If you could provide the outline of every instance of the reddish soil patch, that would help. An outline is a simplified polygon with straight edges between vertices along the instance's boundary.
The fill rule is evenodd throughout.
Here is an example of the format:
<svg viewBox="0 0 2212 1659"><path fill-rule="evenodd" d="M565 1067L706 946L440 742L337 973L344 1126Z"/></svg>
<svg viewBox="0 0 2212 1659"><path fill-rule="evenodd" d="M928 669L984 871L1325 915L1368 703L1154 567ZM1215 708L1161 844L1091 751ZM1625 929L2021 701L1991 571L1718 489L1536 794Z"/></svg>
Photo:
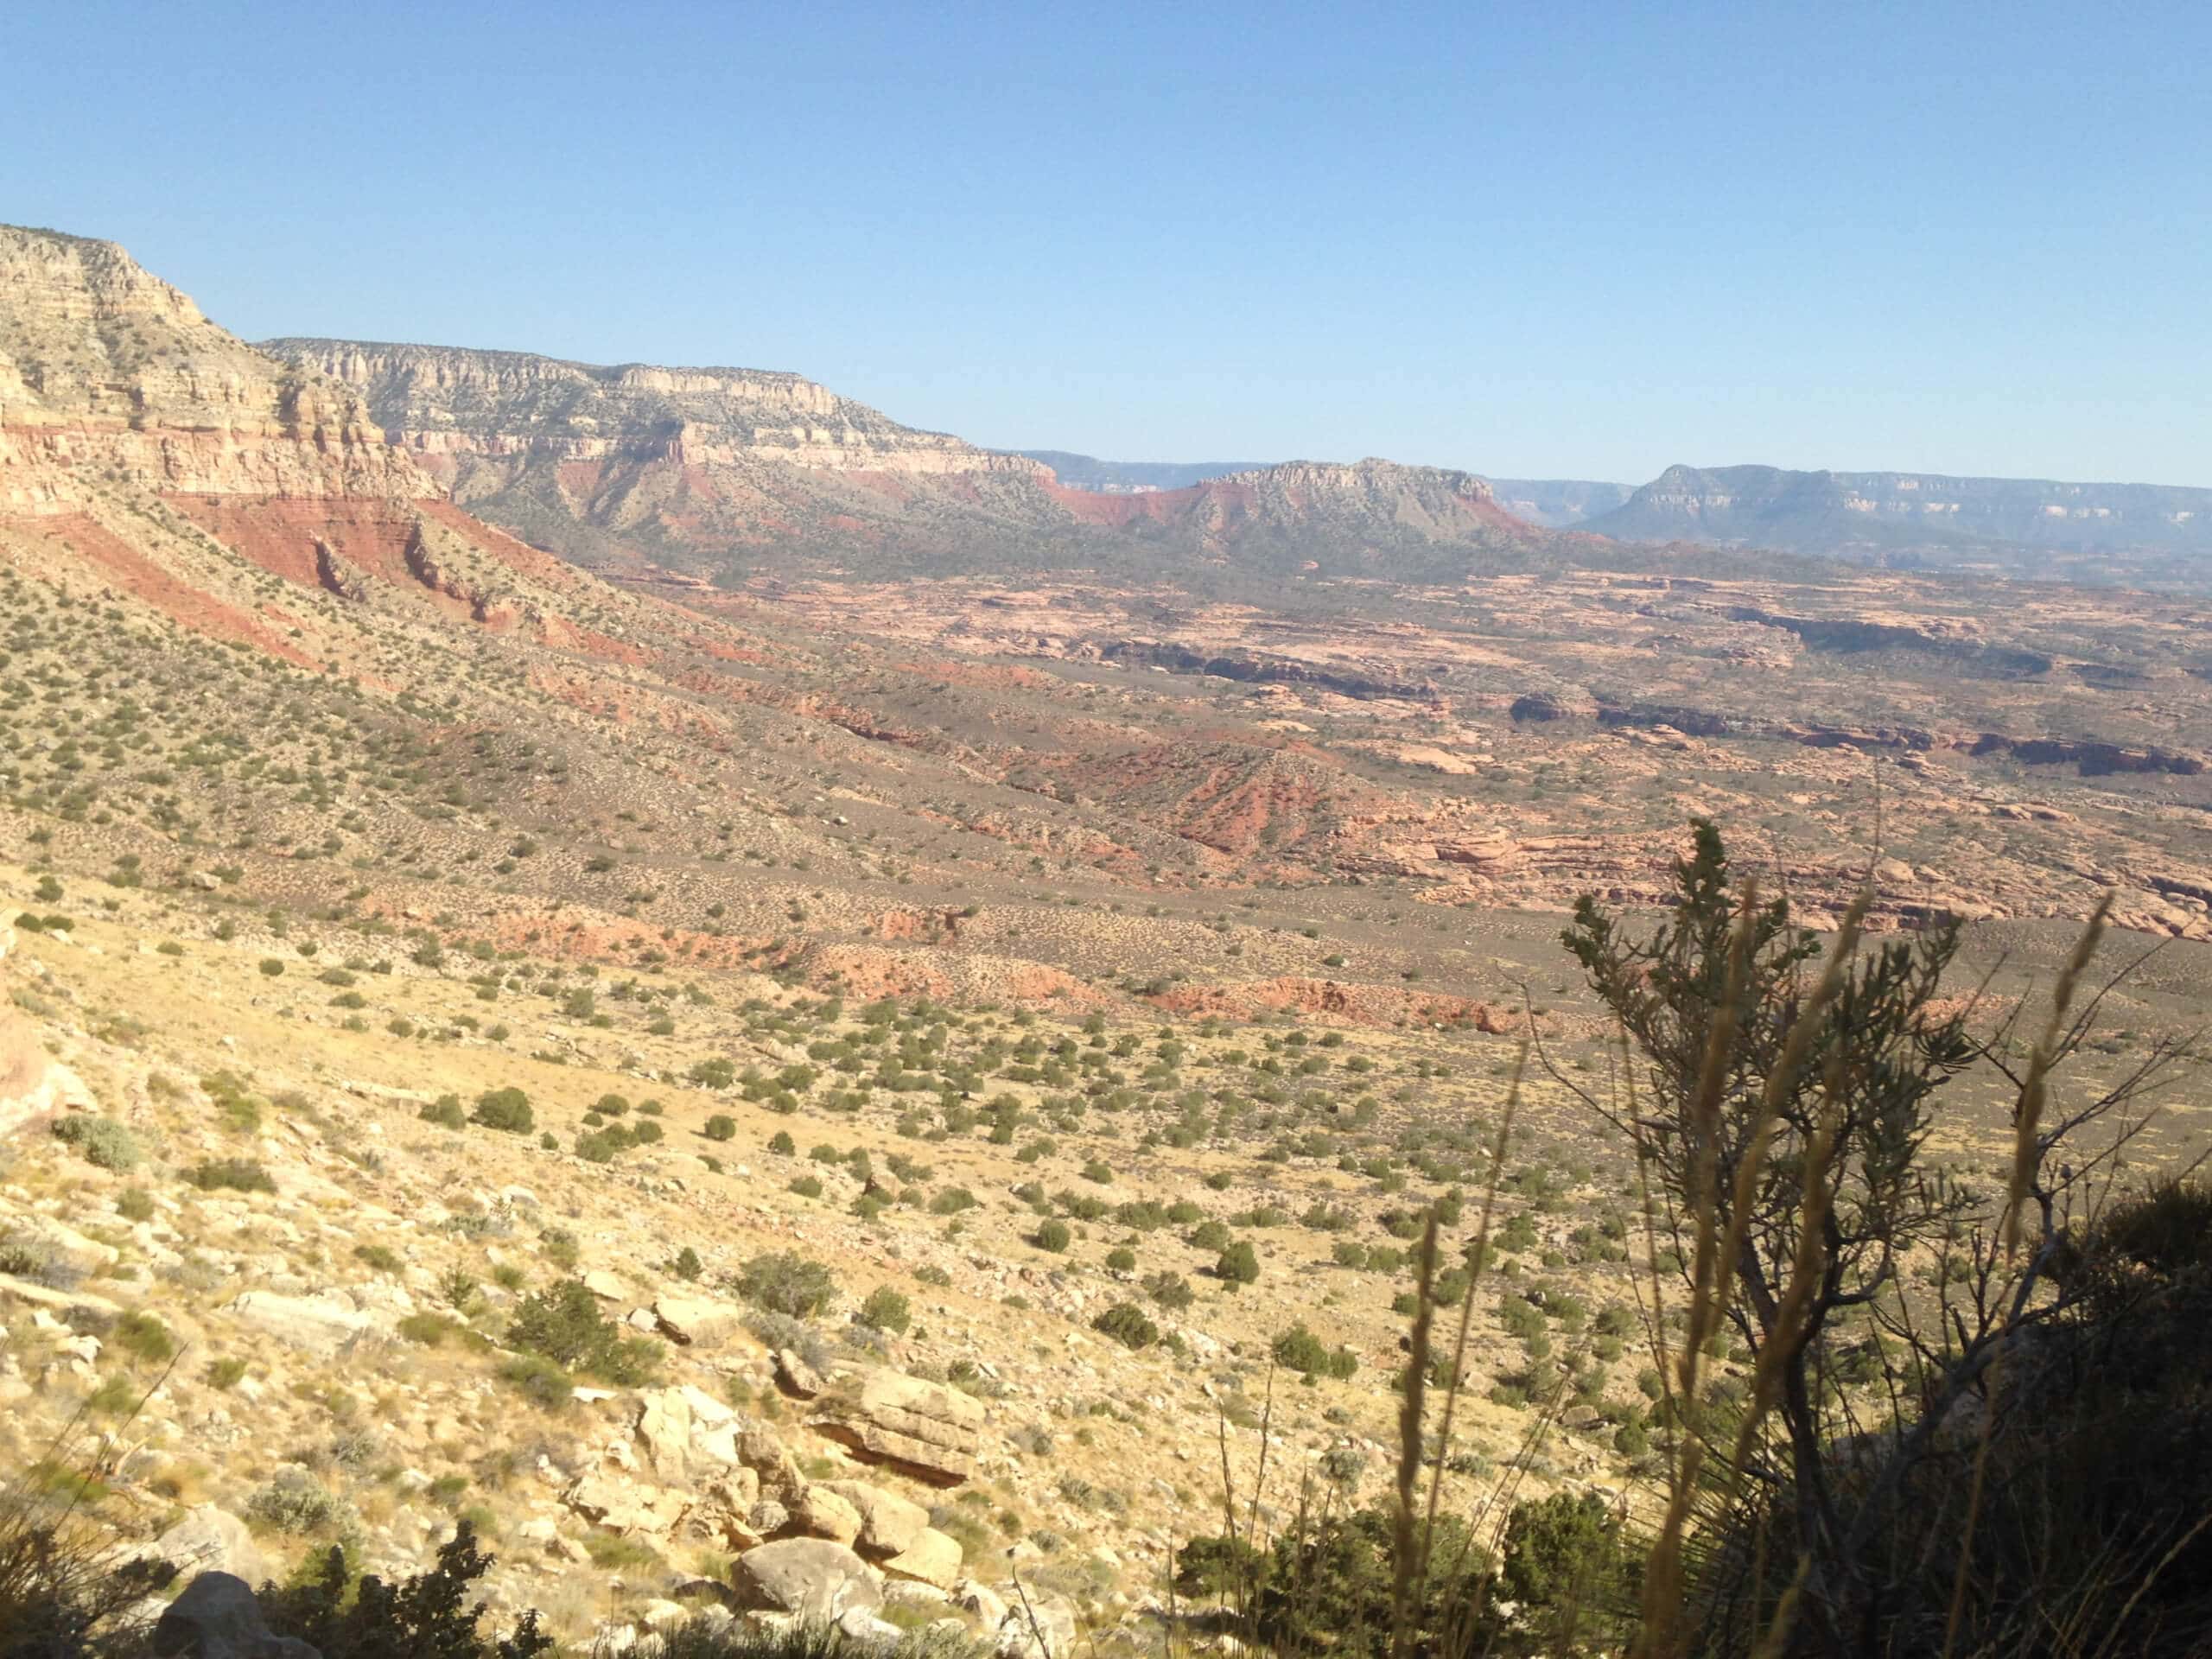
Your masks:
<svg viewBox="0 0 2212 1659"><path fill-rule="evenodd" d="M1055 484L1043 485L1046 493L1079 522L1116 528L1123 527L1142 518L1166 523L1197 504L1206 491L1203 484L1177 490L1126 494L1108 494L1076 490Z"/></svg>
<svg viewBox="0 0 2212 1659"><path fill-rule="evenodd" d="M74 514L35 520L11 520L15 527L52 539L67 539L78 555L133 596L197 632L217 639L244 641L301 667L319 670L322 665L283 636L268 627L251 613L215 600L154 563L91 518Z"/></svg>
<svg viewBox="0 0 2212 1659"><path fill-rule="evenodd" d="M367 499L179 495L167 498L170 505L232 550L285 580L310 589L321 587L315 548L319 539L349 564L396 585L417 586L404 558L417 509L430 504Z"/></svg>

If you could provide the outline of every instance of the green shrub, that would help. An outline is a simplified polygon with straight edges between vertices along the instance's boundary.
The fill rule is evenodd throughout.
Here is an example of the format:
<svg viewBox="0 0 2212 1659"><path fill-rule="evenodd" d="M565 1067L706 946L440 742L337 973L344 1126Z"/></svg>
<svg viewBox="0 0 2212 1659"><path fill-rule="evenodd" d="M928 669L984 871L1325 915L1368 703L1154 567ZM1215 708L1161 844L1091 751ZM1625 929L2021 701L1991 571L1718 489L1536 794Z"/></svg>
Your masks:
<svg viewBox="0 0 2212 1659"><path fill-rule="evenodd" d="M573 1398L574 1382L567 1371L554 1361L536 1354L511 1354L500 1365L499 1376L536 1404L548 1409L557 1409L567 1405Z"/></svg>
<svg viewBox="0 0 2212 1659"><path fill-rule="evenodd" d="M1158 1341L1160 1334L1158 1325L1135 1304L1124 1302L1109 1307L1092 1320L1092 1328L1132 1351L1141 1351Z"/></svg>
<svg viewBox="0 0 2212 1659"><path fill-rule="evenodd" d="M541 1632L536 1611L524 1613L509 1636L496 1639L480 1630L486 1603L474 1586L493 1564L493 1558L477 1548L475 1522L465 1515L429 1570L392 1584L372 1573L358 1578L344 1548L334 1545L283 1586L264 1586L256 1598L272 1633L303 1643L329 1659L541 1659L555 1644Z"/></svg>
<svg viewBox="0 0 2212 1659"><path fill-rule="evenodd" d="M1594 1494L1562 1492L1549 1497L1516 1503L1504 1531L1502 1592L1526 1607L1554 1612L1562 1624L1580 1618L1586 1630L1593 1611L1601 1618L1610 1611L1624 1610L1626 1587L1632 1578L1632 1567L1621 1539L1619 1517L1609 1503Z"/></svg>
<svg viewBox="0 0 2212 1659"><path fill-rule="evenodd" d="M249 1370L249 1363L242 1357L228 1357L212 1361L202 1375L208 1387L218 1391L227 1392L245 1378Z"/></svg>
<svg viewBox="0 0 2212 1659"><path fill-rule="evenodd" d="M1246 1595L1258 1587L1267 1573L1268 1559L1263 1552L1237 1537L1202 1536L1191 1539L1175 1552L1173 1586L1178 1595L1198 1599Z"/></svg>
<svg viewBox="0 0 2212 1659"><path fill-rule="evenodd" d="M479 1097L470 1120L480 1125L510 1133L526 1133L534 1128L534 1116L527 1095L518 1088L508 1087L486 1092Z"/></svg>
<svg viewBox="0 0 2212 1659"><path fill-rule="evenodd" d="M275 1193L277 1188L264 1166L256 1160L236 1159L201 1161L185 1173L185 1179L202 1191L231 1190L251 1192Z"/></svg>
<svg viewBox="0 0 2212 1659"><path fill-rule="evenodd" d="M747 1300L769 1312L793 1318L807 1318L820 1313L834 1298L837 1289L834 1274L825 1264L791 1252L773 1252L754 1256L743 1265L735 1279L735 1289Z"/></svg>
<svg viewBox="0 0 2212 1659"><path fill-rule="evenodd" d="M420 1311L402 1317L396 1325L397 1332L404 1339L427 1347L439 1347L461 1327L447 1315L428 1311Z"/></svg>
<svg viewBox="0 0 2212 1659"><path fill-rule="evenodd" d="M332 1493L307 1470L296 1467L283 1471L249 1496L245 1506L247 1517L287 1535L301 1535L332 1529L351 1518L351 1510L342 1498Z"/></svg>
<svg viewBox="0 0 2212 1659"><path fill-rule="evenodd" d="M1034 1235L1033 1241L1039 1248L1052 1253L1062 1253L1067 1249L1071 1240L1071 1232L1066 1223L1057 1218L1051 1218L1044 1222Z"/></svg>
<svg viewBox="0 0 2212 1659"><path fill-rule="evenodd" d="M1275 1363L1306 1376L1347 1379L1357 1370L1357 1357L1341 1345L1332 1351L1301 1321L1275 1338L1270 1348Z"/></svg>
<svg viewBox="0 0 2212 1659"><path fill-rule="evenodd" d="M601 1313L597 1300L580 1280L571 1279L522 1299L509 1328L508 1341L512 1347L566 1368L587 1371L619 1386L634 1386L650 1380L658 1370L658 1350L651 1341L627 1337Z"/></svg>
<svg viewBox="0 0 2212 1659"><path fill-rule="evenodd" d="M705 1137L713 1141L724 1142L734 1139L737 1127L734 1117L725 1114L715 1114L707 1120L703 1131Z"/></svg>
<svg viewBox="0 0 2212 1659"><path fill-rule="evenodd" d="M912 1315L910 1300L904 1294L887 1284L873 1291L863 1303L857 1317L861 1324L892 1333L903 1334L910 1328Z"/></svg>
<svg viewBox="0 0 2212 1659"><path fill-rule="evenodd" d="M156 1363L170 1359L176 1351L175 1340L165 1325L151 1313L135 1310L118 1318L110 1333L109 1343L139 1360Z"/></svg>
<svg viewBox="0 0 2212 1659"><path fill-rule="evenodd" d="M56 1118L52 1131L56 1138L76 1149L86 1160L96 1166L119 1173L128 1172L143 1162L143 1153L132 1132L124 1123L105 1117L70 1114Z"/></svg>
<svg viewBox="0 0 2212 1659"><path fill-rule="evenodd" d="M1125 1273L1135 1271L1138 1259L1134 1250L1125 1247L1118 1247L1109 1252L1105 1259L1105 1265L1111 1271Z"/></svg>
<svg viewBox="0 0 2212 1659"><path fill-rule="evenodd" d="M1145 1281L1146 1294L1158 1305L1170 1311L1179 1311L1190 1307L1195 1298L1192 1287L1182 1276L1168 1271L1160 1271Z"/></svg>
<svg viewBox="0 0 2212 1659"><path fill-rule="evenodd" d="M459 1096L448 1093L439 1096L435 1101L424 1104L418 1112L418 1119L456 1130L463 1128L467 1121Z"/></svg>
<svg viewBox="0 0 2212 1659"><path fill-rule="evenodd" d="M1255 1282L1260 1274L1260 1265L1255 1249L1249 1241L1236 1240L1223 1250L1217 1259L1214 1269L1216 1276L1232 1285L1243 1285Z"/></svg>

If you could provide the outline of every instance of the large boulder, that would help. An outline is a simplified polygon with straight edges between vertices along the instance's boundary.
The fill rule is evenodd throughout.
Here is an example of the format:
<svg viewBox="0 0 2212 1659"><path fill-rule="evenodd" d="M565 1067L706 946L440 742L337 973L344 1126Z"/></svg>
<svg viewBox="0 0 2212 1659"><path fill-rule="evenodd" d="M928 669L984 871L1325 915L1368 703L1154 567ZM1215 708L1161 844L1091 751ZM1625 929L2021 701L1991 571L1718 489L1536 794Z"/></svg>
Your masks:
<svg viewBox="0 0 2212 1659"><path fill-rule="evenodd" d="M1024 1593L1014 1599L999 1630L995 1649L1002 1659L1069 1659L1075 1650L1078 1632L1076 1609L1065 1599L1056 1595Z"/></svg>
<svg viewBox="0 0 2212 1659"><path fill-rule="evenodd" d="M880 1577L850 1548L824 1539L794 1538L765 1544L738 1557L731 1568L732 1588L740 1607L792 1615L810 1621L835 1622L854 1608L872 1611L882 1604Z"/></svg>
<svg viewBox="0 0 2212 1659"><path fill-rule="evenodd" d="M736 1438L739 1459L743 1465L756 1471L763 1494L788 1504L796 1502L808 1484L795 1457L767 1426L748 1421Z"/></svg>
<svg viewBox="0 0 2212 1659"><path fill-rule="evenodd" d="M906 1638L906 1632L901 1626L883 1618L873 1611L859 1606L847 1611L837 1621L836 1628L843 1637L863 1648L887 1652L897 1648Z"/></svg>
<svg viewBox="0 0 2212 1659"><path fill-rule="evenodd" d="M639 1394L632 1428L638 1446L654 1478L669 1486L715 1478L745 1464L747 1444L779 1484L789 1481L794 1493L804 1482L796 1463L765 1430L757 1433L734 1409L695 1385L685 1384Z"/></svg>
<svg viewBox="0 0 2212 1659"><path fill-rule="evenodd" d="M958 1580L963 1559L963 1547L952 1536L934 1529L925 1528L907 1549L883 1562L883 1571L891 1577L920 1582L947 1592Z"/></svg>
<svg viewBox="0 0 2212 1659"><path fill-rule="evenodd" d="M287 1346L329 1356L338 1354L374 1327L374 1320L343 1296L333 1292L312 1297L289 1296L256 1289L243 1294L230 1304L229 1311L236 1318Z"/></svg>
<svg viewBox="0 0 2212 1659"><path fill-rule="evenodd" d="M206 1573L231 1575L250 1585L269 1581L270 1569L245 1522L237 1516L211 1503L195 1506L151 1543L134 1553L137 1556L170 1562L184 1573Z"/></svg>
<svg viewBox="0 0 2212 1659"><path fill-rule="evenodd" d="M695 1506L695 1499L687 1493L644 1484L613 1471L601 1470L581 1476L562 1496L569 1509L603 1530L623 1535L661 1535L671 1532L683 1522Z"/></svg>
<svg viewBox="0 0 2212 1659"><path fill-rule="evenodd" d="M795 1350L787 1347L776 1351L774 1357L776 1381L784 1392L801 1400L813 1400L823 1391L824 1384L822 1376Z"/></svg>
<svg viewBox="0 0 2212 1659"><path fill-rule="evenodd" d="M721 1345L742 1327L742 1313L728 1303L695 1296L664 1295L653 1302L652 1313L659 1329L679 1344L711 1348Z"/></svg>
<svg viewBox="0 0 2212 1659"><path fill-rule="evenodd" d="M865 1555L879 1558L898 1554L911 1548L929 1525L929 1513L923 1506L871 1484L855 1480L835 1480L821 1484L849 1503L859 1513L861 1522L856 1548Z"/></svg>
<svg viewBox="0 0 2212 1659"><path fill-rule="evenodd" d="M955 1604L976 1617L979 1624L985 1630L996 1630L1003 1623L1009 1611L1009 1604L997 1590L970 1579L961 1580L952 1587L952 1599Z"/></svg>
<svg viewBox="0 0 2212 1659"><path fill-rule="evenodd" d="M201 1573L162 1614L155 1625L149 1646L156 1659L321 1659L317 1650L303 1642L271 1634L251 1590L242 1579L223 1572Z"/></svg>
<svg viewBox="0 0 2212 1659"><path fill-rule="evenodd" d="M861 1533L862 1518L856 1506L824 1485L817 1484L807 1487L791 1516L798 1529L812 1537L827 1539L848 1546L854 1544Z"/></svg>
<svg viewBox="0 0 2212 1659"><path fill-rule="evenodd" d="M665 1485L681 1485L686 1481L694 1426L690 1402L680 1389L667 1389L642 1395L633 1430L646 1463L655 1479Z"/></svg>
<svg viewBox="0 0 2212 1659"><path fill-rule="evenodd" d="M887 1369L872 1369L861 1375L857 1387L825 1399L812 1425L865 1458L887 1464L918 1478L939 1485L957 1484L972 1476L985 1410L980 1402L951 1388L922 1381Z"/></svg>

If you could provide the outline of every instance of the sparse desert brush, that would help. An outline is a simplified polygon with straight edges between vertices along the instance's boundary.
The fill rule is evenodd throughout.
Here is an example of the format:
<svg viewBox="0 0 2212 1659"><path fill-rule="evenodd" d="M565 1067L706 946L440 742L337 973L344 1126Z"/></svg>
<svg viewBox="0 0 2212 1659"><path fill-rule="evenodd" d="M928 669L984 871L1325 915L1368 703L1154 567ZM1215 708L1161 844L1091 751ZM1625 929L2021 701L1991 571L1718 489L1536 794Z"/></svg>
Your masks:
<svg viewBox="0 0 2212 1659"><path fill-rule="evenodd" d="M656 1379L659 1370L659 1345L650 1339L629 1336L602 1315L597 1300L581 1280L567 1280L521 1299L508 1327L507 1342L516 1350L565 1368L586 1371L619 1386L638 1386Z"/></svg>
<svg viewBox="0 0 2212 1659"><path fill-rule="evenodd" d="M740 1269L733 1283L739 1294L765 1311L793 1318L804 1318L822 1313L838 1293L835 1275L826 1265L793 1252L769 1252L751 1258Z"/></svg>
<svg viewBox="0 0 2212 1659"><path fill-rule="evenodd" d="M275 1181L264 1166L255 1160L227 1159L200 1161L184 1173L187 1182L204 1191L232 1190L239 1192L274 1193L277 1191Z"/></svg>
<svg viewBox="0 0 2212 1659"><path fill-rule="evenodd" d="M861 1324L896 1334L904 1334L912 1324L911 1301L905 1294L888 1286L880 1286L868 1296L855 1317Z"/></svg>
<svg viewBox="0 0 2212 1659"><path fill-rule="evenodd" d="M127 1126L109 1118L72 1114L55 1119L53 1128L54 1137L74 1147L86 1160L96 1166L118 1173L128 1173L142 1162L144 1155L137 1138Z"/></svg>
<svg viewBox="0 0 2212 1659"><path fill-rule="evenodd" d="M1157 1325L1133 1303L1122 1302L1112 1306L1097 1315L1091 1322L1093 1328L1122 1345L1133 1351L1139 1351L1151 1346L1160 1339L1160 1332Z"/></svg>

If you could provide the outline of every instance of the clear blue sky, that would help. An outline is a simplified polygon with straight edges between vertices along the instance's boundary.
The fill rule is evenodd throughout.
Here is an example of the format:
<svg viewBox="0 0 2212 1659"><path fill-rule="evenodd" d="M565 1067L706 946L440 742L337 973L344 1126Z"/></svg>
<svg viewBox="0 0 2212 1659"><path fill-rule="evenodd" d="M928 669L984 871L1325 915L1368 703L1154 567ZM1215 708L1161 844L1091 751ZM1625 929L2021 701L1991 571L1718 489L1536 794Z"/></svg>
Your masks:
<svg viewBox="0 0 2212 1659"><path fill-rule="evenodd" d="M595 360L724 363L797 370L907 420L1001 447L1065 447L1127 460L1386 456L1506 474L1645 480L1675 460L2212 483L2212 6L2189 4L1376 5L305 4L52 2L0 22L0 218L116 238L245 336L307 333L531 349Z"/></svg>

